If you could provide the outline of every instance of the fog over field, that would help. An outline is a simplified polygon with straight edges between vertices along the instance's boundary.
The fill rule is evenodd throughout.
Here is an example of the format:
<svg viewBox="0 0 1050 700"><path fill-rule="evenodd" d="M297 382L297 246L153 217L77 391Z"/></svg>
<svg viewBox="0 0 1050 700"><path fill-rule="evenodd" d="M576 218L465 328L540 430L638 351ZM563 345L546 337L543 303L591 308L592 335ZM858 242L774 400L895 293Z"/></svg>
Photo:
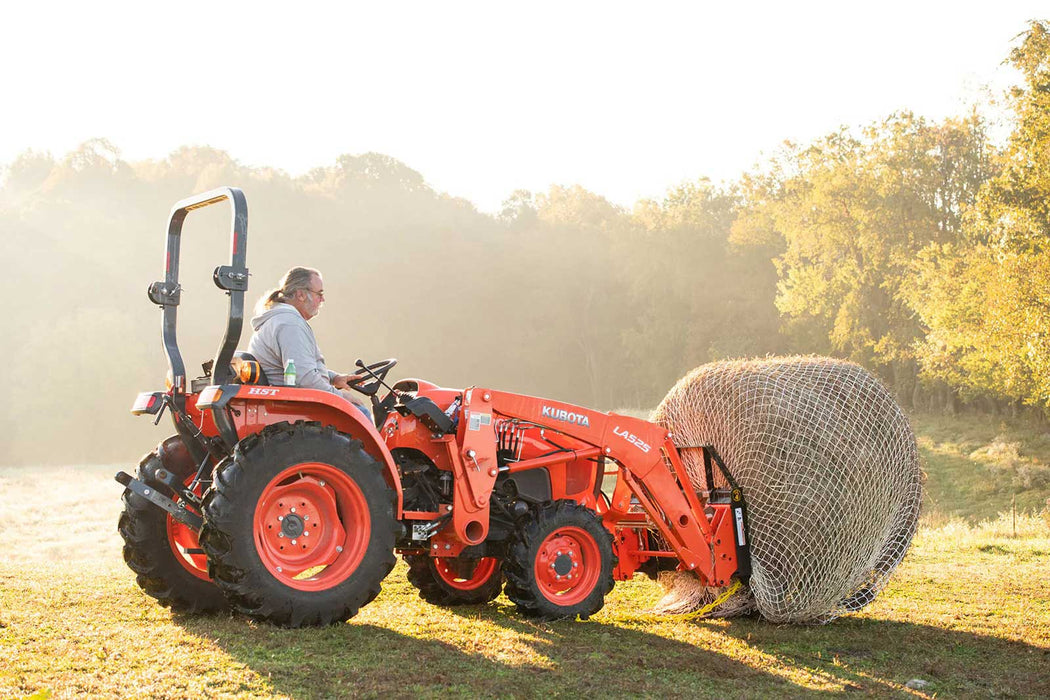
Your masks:
<svg viewBox="0 0 1050 700"><path fill-rule="evenodd" d="M124 464L108 465L82 465L59 467L0 467L0 535L0 560L21 562L31 567L46 567L52 564L75 562L118 561L122 543L115 526L123 504L119 497L121 488L112 478L116 471L129 468Z"/></svg>
<svg viewBox="0 0 1050 700"><path fill-rule="evenodd" d="M137 391L163 389L166 366L160 343L160 311L145 298L146 285L163 277L164 225L173 202L224 184L243 188L249 204L250 305L292 265L316 266L325 276L326 305L313 325L330 368L348 370L356 359L400 358L394 377L418 376L446 386L482 385L559 399L601 409L652 407L687 370L710 360L784 353L818 353L854 360L881 376L907 409L1021 414L1044 421L1050 394L1050 317L1042 300L1050 269L1043 242L1050 233L1050 180L1038 165L1050 157L1045 139L1050 103L1050 28L1034 20L1001 52L1017 75L1016 89L999 100L1011 117L999 138L980 104L941 120L887 107L886 117L781 148L734 181L711 182L698 162L696 176L628 209L576 184L509 192L496 213L482 213L472 202L434 187L414 165L380 153L342 154L301 174L240 162L222 149L187 145L155 159L129 159L111 142L94 138L63 154L27 150L0 166L0 252L8 263L0 284L9 302L0 347L5 398L0 412L9 428L0 444L0 464L127 463L171 432L127 413ZM192 213L184 231L179 339L190 374L214 354L225 322L225 296L211 283L212 270L228 261L228 212L219 206Z"/></svg>

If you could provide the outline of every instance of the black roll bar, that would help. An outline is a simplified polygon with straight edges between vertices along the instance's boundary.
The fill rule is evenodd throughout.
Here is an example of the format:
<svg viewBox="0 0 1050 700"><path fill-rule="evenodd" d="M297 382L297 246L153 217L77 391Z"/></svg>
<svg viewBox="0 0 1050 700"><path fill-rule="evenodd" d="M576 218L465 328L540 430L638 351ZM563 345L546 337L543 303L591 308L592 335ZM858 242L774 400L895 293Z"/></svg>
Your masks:
<svg viewBox="0 0 1050 700"><path fill-rule="evenodd" d="M163 340L174 387L174 398L180 409L185 407L186 371L176 337L177 308L181 298L181 287L178 281L182 225L189 212L226 200L232 204L231 227L231 251L230 264L217 267L213 273L213 280L217 287L225 291L229 298L228 324L213 361L213 384L225 384L233 380L230 364L242 330L244 310L244 295L248 285L248 270L246 266L247 206L245 196L239 188L223 187L181 200L174 205L170 214L166 235L165 280L149 284L147 292L149 299L160 306L163 312L162 328Z"/></svg>

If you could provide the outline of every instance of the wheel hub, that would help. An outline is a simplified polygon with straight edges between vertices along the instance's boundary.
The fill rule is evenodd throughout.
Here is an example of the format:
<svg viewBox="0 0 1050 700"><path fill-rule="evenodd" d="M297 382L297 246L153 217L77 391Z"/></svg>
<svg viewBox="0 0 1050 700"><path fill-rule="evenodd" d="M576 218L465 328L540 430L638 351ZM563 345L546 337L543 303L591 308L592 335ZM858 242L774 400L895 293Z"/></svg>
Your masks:
<svg viewBox="0 0 1050 700"><path fill-rule="evenodd" d="M555 573L560 576L564 576L573 570L573 557L569 554L561 554L559 557L558 555L553 563Z"/></svg>
<svg viewBox="0 0 1050 700"><path fill-rule="evenodd" d="M288 515L284 516L281 522L281 530L285 537L290 538L297 538L302 535L305 529L305 524L303 518L298 515L290 512Z"/></svg>

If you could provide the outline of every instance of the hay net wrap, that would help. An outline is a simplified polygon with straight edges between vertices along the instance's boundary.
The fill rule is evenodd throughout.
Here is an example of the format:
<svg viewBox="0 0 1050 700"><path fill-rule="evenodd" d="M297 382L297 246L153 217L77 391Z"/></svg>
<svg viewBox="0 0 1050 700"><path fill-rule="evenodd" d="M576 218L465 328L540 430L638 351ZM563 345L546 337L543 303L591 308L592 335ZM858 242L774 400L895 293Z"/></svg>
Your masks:
<svg viewBox="0 0 1050 700"><path fill-rule="evenodd" d="M756 609L772 622L826 622L844 613L858 610L873 600L903 558L917 527L922 487L915 436L903 411L879 381L856 364L821 357L793 357L746 361L726 361L701 366L679 380L650 417L672 431L677 446L713 444L744 491L748 509L753 571L749 585L727 603L723 616ZM675 574L662 609L695 609L720 591L705 588L690 574ZM682 459L698 492L706 489L701 449L681 449ZM715 469L715 487L727 485Z"/></svg>

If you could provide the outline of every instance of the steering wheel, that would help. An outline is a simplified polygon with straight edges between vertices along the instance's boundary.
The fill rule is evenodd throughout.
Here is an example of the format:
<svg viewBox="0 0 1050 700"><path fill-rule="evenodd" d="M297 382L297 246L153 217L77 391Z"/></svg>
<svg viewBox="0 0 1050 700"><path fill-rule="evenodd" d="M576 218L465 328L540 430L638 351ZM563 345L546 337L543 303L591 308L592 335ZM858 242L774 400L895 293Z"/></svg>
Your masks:
<svg viewBox="0 0 1050 700"><path fill-rule="evenodd" d="M367 365L364 364L362 360L358 359L355 365L361 370L367 370L371 373L359 379L348 382L348 387L368 396L374 396L378 391L387 374L397 363L397 358L390 358L385 360Z"/></svg>

